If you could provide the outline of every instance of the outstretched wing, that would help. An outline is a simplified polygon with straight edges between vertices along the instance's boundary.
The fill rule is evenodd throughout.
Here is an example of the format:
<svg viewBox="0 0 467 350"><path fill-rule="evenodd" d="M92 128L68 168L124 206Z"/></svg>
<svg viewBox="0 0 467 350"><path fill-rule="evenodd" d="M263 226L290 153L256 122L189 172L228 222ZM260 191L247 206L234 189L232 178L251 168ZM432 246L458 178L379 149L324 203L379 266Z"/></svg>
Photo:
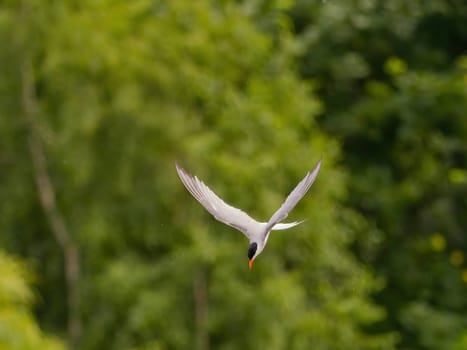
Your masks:
<svg viewBox="0 0 467 350"><path fill-rule="evenodd" d="M313 169L307 173L307 175L303 178L289 195L281 206L272 216L266 226L264 234L266 235L279 222L283 220L287 217L289 212L293 209L303 196L304 196L315 180L317 176L320 169L321 164L321 160L320 160Z"/></svg>
<svg viewBox="0 0 467 350"><path fill-rule="evenodd" d="M190 193L194 196L207 211L213 215L215 219L239 230L243 233L250 239L255 232L260 232L264 225L264 223L259 223L244 212L226 203L220 198L201 181L195 176L193 177L177 164L176 165L176 170L182 182Z"/></svg>

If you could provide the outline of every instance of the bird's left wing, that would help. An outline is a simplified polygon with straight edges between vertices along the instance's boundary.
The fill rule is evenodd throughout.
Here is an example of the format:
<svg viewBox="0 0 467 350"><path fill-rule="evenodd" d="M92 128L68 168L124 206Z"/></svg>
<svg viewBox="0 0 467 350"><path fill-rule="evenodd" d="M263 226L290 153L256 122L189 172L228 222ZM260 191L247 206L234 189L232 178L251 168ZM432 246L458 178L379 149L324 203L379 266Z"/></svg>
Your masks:
<svg viewBox="0 0 467 350"><path fill-rule="evenodd" d="M226 203L220 198L201 181L195 176L193 177L177 164L176 165L176 170L182 182L190 193L200 202L207 211L213 215L215 219L239 230L243 233L250 239L255 232L259 232L264 227L264 223L259 223L244 212Z"/></svg>
<svg viewBox="0 0 467 350"><path fill-rule="evenodd" d="M320 160L313 169L307 173L307 175L303 178L289 195L281 206L272 216L267 224L264 233L266 236L272 228L273 229L276 224L286 218L289 212L293 209L303 196L304 196L315 180L317 176L320 169L321 164L321 160Z"/></svg>

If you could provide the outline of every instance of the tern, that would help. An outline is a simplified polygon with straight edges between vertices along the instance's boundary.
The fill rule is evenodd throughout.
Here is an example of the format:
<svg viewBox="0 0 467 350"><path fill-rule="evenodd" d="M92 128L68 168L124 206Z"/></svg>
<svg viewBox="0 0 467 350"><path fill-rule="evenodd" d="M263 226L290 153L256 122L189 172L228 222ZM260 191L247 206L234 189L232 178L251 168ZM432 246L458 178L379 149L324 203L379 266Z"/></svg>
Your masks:
<svg viewBox="0 0 467 350"><path fill-rule="evenodd" d="M307 173L305 177L300 181L288 196L281 206L271 217L268 222L259 222L255 220L243 211L228 204L215 194L211 189L195 176L188 174L183 168L176 164L176 170L182 182L187 189L195 198L215 219L236 229L243 233L249 240L250 244L248 249L249 267L251 269L254 261L259 254L263 251L268 240L271 230L285 230L300 224L305 220L286 223L281 223L307 192L315 180L321 167L321 161L320 159L313 169Z"/></svg>

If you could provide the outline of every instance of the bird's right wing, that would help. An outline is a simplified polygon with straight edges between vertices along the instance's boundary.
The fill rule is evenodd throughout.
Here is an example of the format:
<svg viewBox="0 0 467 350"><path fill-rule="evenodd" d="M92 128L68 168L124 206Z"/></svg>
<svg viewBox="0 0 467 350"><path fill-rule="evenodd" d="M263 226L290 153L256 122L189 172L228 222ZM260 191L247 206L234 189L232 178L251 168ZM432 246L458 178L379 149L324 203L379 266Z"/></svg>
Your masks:
<svg viewBox="0 0 467 350"><path fill-rule="evenodd" d="M255 232L259 232L264 227L264 223L259 223L244 212L226 203L220 198L201 181L195 176L193 177L177 164L176 165L176 170L182 182L190 193L198 200L207 211L213 215L215 219L239 230L243 233L250 239Z"/></svg>
<svg viewBox="0 0 467 350"><path fill-rule="evenodd" d="M307 174L297 185L294 189L289 195L281 206L273 215L270 219L265 228L264 235L267 235L272 228L279 222L285 219L288 215L288 214L295 206L306 193L311 186L315 180L317 176L320 169L321 164L321 160L319 160L315 167L310 171Z"/></svg>

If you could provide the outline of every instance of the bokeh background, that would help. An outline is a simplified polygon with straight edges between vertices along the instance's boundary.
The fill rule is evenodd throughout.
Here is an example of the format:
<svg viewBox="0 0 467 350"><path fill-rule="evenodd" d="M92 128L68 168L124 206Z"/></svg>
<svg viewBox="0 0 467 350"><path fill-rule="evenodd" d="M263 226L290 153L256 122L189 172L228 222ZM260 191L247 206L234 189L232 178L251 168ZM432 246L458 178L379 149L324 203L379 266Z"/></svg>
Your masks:
<svg viewBox="0 0 467 350"><path fill-rule="evenodd" d="M467 3L463 0L278 0L274 1L154 0L5 0L0 2L0 349L305 349L324 350L383 349L467 350ZM315 184L290 216L290 220L309 219L293 230L275 232L251 271L247 269L247 240L234 230L214 220L187 192L176 176L175 161L204 180L220 197L265 222L295 185L322 155L323 166Z"/></svg>

